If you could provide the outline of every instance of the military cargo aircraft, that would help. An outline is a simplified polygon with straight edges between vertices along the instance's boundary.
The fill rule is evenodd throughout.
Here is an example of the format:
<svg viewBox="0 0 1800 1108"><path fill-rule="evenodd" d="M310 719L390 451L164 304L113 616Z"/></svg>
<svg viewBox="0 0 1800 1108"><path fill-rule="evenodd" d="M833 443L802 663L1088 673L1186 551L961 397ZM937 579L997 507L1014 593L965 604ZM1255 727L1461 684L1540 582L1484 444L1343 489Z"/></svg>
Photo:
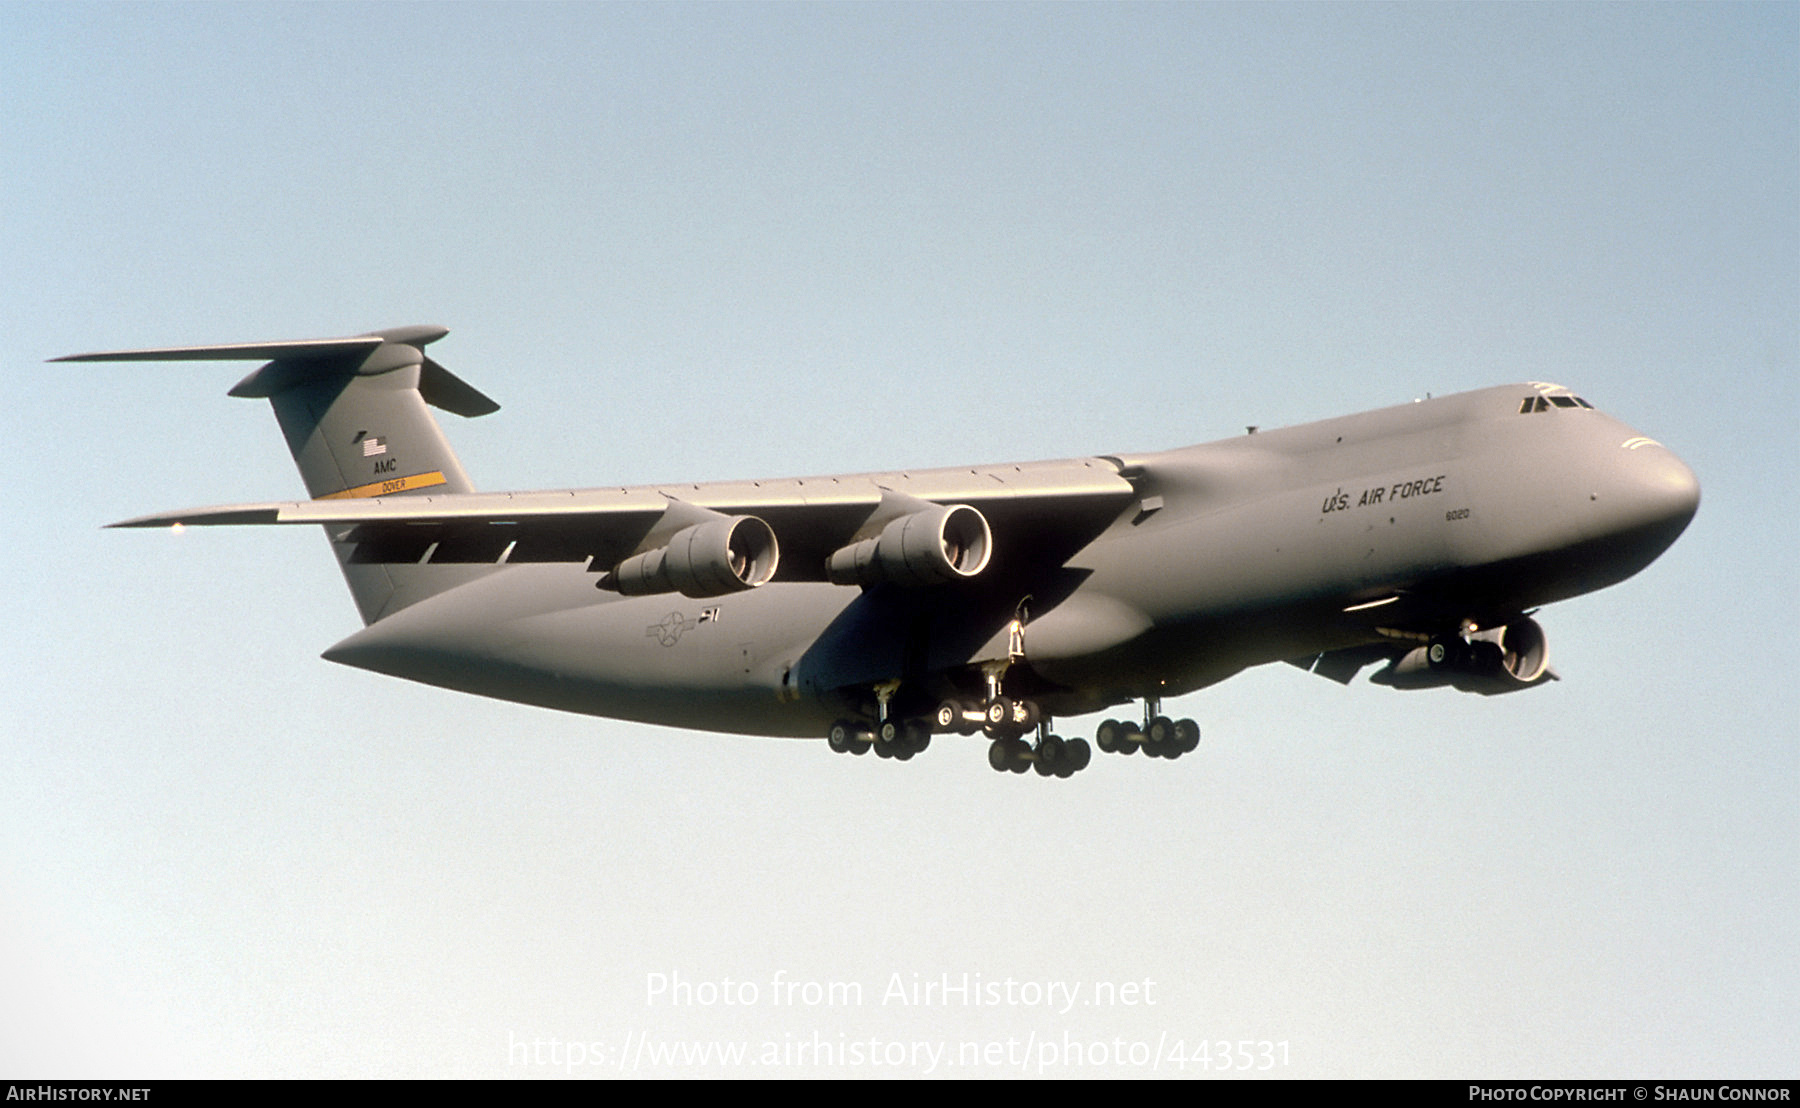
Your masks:
<svg viewBox="0 0 1800 1108"><path fill-rule="evenodd" d="M1536 608L1626 580L1663 553L1698 510L1698 481L1673 453L1556 384L1511 384L1174 450L1013 464L768 480L500 493L476 493L427 406L474 418L499 406L424 353L447 330L423 325L332 339L90 353L58 361L265 360L229 394L269 399L311 499L159 512L112 526L313 524L324 528L366 626L323 653L328 660L456 690L573 712L720 732L827 738L832 750L908 760L939 734L987 735L994 769L1065 777L1089 764L1090 744L1054 735L1052 720L1140 702L1141 712L1099 724L1094 743L1106 752L1174 758L1197 747L1199 726L1162 715L1161 703L1257 665L1282 661L1344 684L1373 664L1372 681L1398 689L1446 687L1488 695L1537 687L1554 678Z"/></svg>

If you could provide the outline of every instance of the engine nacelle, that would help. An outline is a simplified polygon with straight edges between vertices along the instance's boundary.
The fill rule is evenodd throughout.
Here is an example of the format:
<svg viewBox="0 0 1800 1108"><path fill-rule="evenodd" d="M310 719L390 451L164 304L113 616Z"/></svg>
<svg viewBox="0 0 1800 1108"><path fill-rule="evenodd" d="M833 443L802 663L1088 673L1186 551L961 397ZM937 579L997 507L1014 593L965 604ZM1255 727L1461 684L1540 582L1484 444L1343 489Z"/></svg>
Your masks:
<svg viewBox="0 0 1800 1108"><path fill-rule="evenodd" d="M693 525L676 532L663 547L626 559L612 571L612 583L622 595L639 596L675 591L694 598L707 598L758 587L773 578L779 559L779 545L769 524L754 516L736 516Z"/></svg>
<svg viewBox="0 0 1800 1108"><path fill-rule="evenodd" d="M1554 678L1548 666L1547 638L1539 625L1531 618L1520 618L1503 626L1471 633L1466 643L1454 638L1441 639L1410 651L1371 677L1372 681L1403 689L1411 689L1453 686L1464 691L1493 695L1532 687Z"/></svg>
<svg viewBox="0 0 1800 1108"><path fill-rule="evenodd" d="M917 587L974 577L988 564L992 549L991 531L983 514L968 505L938 506L904 515L887 523L878 536L847 545L834 552L827 561L827 578L834 584L868 586L883 583Z"/></svg>

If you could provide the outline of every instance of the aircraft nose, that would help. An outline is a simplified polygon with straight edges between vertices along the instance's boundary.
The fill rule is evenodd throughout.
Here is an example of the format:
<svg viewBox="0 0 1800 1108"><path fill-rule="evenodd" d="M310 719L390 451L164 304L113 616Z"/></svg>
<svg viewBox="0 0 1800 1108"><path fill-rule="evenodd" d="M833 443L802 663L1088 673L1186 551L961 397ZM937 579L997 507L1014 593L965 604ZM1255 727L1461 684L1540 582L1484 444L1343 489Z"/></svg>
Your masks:
<svg viewBox="0 0 1800 1108"><path fill-rule="evenodd" d="M1631 449L1637 495L1642 501L1642 511L1652 521L1684 528L1696 513L1700 499L1700 488L1696 475L1674 452L1653 444L1639 449Z"/></svg>
<svg viewBox="0 0 1800 1108"><path fill-rule="evenodd" d="M1699 482L1691 469L1671 451L1651 439L1637 436L1623 440L1612 453L1611 477L1594 496L1611 532L1654 532L1663 547L1673 542L1696 514L1700 498Z"/></svg>

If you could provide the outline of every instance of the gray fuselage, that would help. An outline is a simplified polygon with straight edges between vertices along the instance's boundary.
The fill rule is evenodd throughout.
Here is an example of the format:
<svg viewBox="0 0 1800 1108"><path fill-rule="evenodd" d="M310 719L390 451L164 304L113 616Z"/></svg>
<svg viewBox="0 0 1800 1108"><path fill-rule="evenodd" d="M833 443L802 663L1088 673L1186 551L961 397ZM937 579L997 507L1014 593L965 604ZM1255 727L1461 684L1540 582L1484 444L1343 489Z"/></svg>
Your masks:
<svg viewBox="0 0 1800 1108"><path fill-rule="evenodd" d="M325 653L332 660L451 689L588 714L723 732L819 737L833 717L870 710L872 687L888 682L906 704L921 705L971 689L983 666L1000 665L1051 714L1080 714L1134 698L1188 693L1254 665L1470 627L1496 626L1533 608L1619 582L1644 567L1672 543L1698 508L1698 482L1673 453L1555 387L1521 383L1159 453L1098 458L1129 485L1116 514L1070 554L1006 547L1035 532L995 526L996 559L977 579L925 587L859 587L780 579L751 590L700 600L674 594L628 597L596 588L596 574L579 564L500 565L381 618ZM1045 465L1095 467L1094 458ZM982 475L982 467L940 473Z"/></svg>

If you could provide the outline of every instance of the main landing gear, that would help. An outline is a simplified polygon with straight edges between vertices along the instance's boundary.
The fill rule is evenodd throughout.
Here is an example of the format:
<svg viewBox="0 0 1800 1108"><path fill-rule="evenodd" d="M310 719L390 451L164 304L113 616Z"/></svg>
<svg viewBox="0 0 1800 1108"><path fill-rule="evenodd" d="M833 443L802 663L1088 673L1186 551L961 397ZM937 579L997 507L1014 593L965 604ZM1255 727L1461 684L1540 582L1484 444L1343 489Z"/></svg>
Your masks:
<svg viewBox="0 0 1800 1108"><path fill-rule="evenodd" d="M888 721L873 729L859 721L840 719L832 725L827 734L828 744L834 752L862 755L873 750L880 758L906 761L929 747L931 735L921 724Z"/></svg>
<svg viewBox="0 0 1800 1108"><path fill-rule="evenodd" d="M877 720L845 718L832 723L827 740L833 752L861 755L873 750L878 757L905 761L928 748L933 733L984 734L990 739L988 761L997 772L1066 778L1089 766L1093 750L1086 738L1064 738L1051 732L1052 722L1034 701L1001 696L998 676L990 676L987 698L943 700L928 719L903 718L888 711L898 685L897 681L875 686ZM1142 749L1148 757L1174 759L1198 749L1201 728L1191 719L1173 720L1161 714L1160 697L1147 697L1144 703L1144 722L1107 720L1098 727L1094 742L1103 752L1130 755Z"/></svg>
<svg viewBox="0 0 1800 1108"><path fill-rule="evenodd" d="M1000 687L1006 666L994 665L983 668L988 694L983 702L946 701L939 705L934 721L943 729L972 734L978 729L990 737L989 764L997 772L1023 773L1033 769L1039 777L1068 778L1091 763L1092 749L1084 738L1065 739L1051 732L1052 722L1034 701L1005 697ZM1035 742L1028 743L1023 736L1035 730Z"/></svg>
<svg viewBox="0 0 1800 1108"><path fill-rule="evenodd" d="M1029 768L1041 777L1067 778L1085 768L1091 762L1092 752L1087 740L1081 738L1065 739L1049 732L1049 724L1047 720L1039 727L1035 744L1028 744L1020 735L995 737L989 746L989 765L998 772L1025 773Z"/></svg>
<svg viewBox="0 0 1800 1108"><path fill-rule="evenodd" d="M1017 773L1033 770L1040 776L1066 778L1086 767L1091 760L1092 752L1086 740L1078 738L1068 740L1051 733L1051 722L1034 701L1012 699L996 695L985 702L947 701L941 703L933 720L940 728L972 735L978 730L990 737L989 764L995 771ZM1023 736L1034 731L1036 742L1028 743Z"/></svg>
<svg viewBox="0 0 1800 1108"><path fill-rule="evenodd" d="M850 719L839 719L832 724L827 734L828 744L834 752L862 755L873 749L878 757L905 761L928 748L931 736L931 728L923 720L906 720L890 713L890 702L900 686L899 681L886 681L874 687L877 704L877 718L872 729L866 722Z"/></svg>
<svg viewBox="0 0 1800 1108"><path fill-rule="evenodd" d="M1142 726L1133 721L1106 720L1097 730L1096 743L1103 752L1131 755L1141 747L1147 756L1173 759L1197 749L1200 739L1200 729L1193 719L1172 720L1161 714L1160 697L1147 697L1144 704L1145 720Z"/></svg>

